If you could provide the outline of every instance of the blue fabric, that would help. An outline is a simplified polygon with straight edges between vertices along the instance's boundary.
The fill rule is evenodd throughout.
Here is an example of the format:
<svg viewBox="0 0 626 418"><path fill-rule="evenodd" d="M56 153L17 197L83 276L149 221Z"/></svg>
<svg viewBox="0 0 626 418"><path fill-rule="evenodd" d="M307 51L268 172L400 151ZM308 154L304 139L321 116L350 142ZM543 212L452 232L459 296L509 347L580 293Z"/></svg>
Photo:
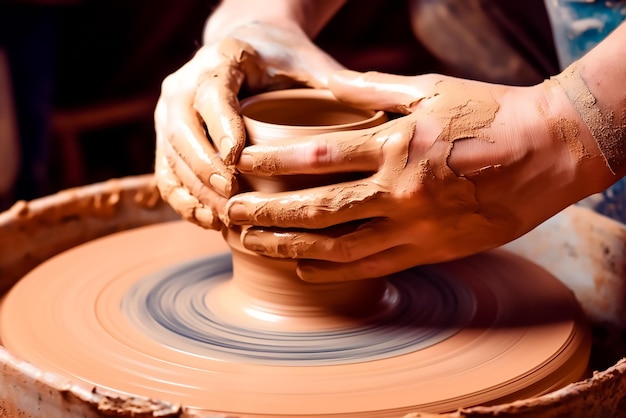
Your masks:
<svg viewBox="0 0 626 418"><path fill-rule="evenodd" d="M581 206L587 207L597 212L622 223L626 224L626 178L622 178L603 192L589 197L577 203Z"/></svg>
<svg viewBox="0 0 626 418"><path fill-rule="evenodd" d="M560 63L563 68L579 58L601 41L619 25L626 17L626 1L612 0L545 0L546 6L551 22L558 56Z"/></svg>

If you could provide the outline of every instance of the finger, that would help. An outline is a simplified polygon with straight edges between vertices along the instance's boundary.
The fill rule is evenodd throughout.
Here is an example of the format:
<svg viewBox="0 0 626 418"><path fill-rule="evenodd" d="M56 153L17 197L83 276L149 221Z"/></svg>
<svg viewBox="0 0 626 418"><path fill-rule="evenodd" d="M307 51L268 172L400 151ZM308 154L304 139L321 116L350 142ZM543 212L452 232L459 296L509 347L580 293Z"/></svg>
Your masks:
<svg viewBox="0 0 626 418"><path fill-rule="evenodd" d="M215 223L224 213L224 209L228 200L215 192L215 191L201 183L193 174L185 164L179 164L178 161L170 164L173 175L180 180L182 184L178 187L182 190L177 193L183 193L194 199L185 198L180 202L190 202L197 207L196 214L197 215L198 210L210 212L215 219L210 222Z"/></svg>
<svg viewBox="0 0 626 418"><path fill-rule="evenodd" d="M218 230L223 226L221 222L211 209L204 206L180 184L173 172L166 158L161 152L157 151L157 155L155 161L155 176L157 187L162 197L174 210L178 214L185 220L206 228Z"/></svg>
<svg viewBox="0 0 626 418"><path fill-rule="evenodd" d="M420 77L394 75L376 72L361 73L348 70L342 70L332 74L329 80L329 88L338 99L354 106L369 109L384 110L396 113L407 114L412 113L419 102L427 96L420 84Z"/></svg>
<svg viewBox="0 0 626 418"><path fill-rule="evenodd" d="M234 169L226 166L208 140L199 121L195 110L182 99L175 99L168 107L168 122L172 125L170 129L171 135L167 138L171 146L189 168L202 183L210 185L216 191L225 197L229 197L238 191L234 175Z"/></svg>
<svg viewBox="0 0 626 418"><path fill-rule="evenodd" d="M256 60L256 52L247 44L241 41L229 38L223 42L218 51L220 63L214 69L203 76L197 87L194 102L194 107L204 120L209 135L213 141L226 165L233 165L238 159L245 144L245 128L239 110L238 93L246 76L245 71L255 71L252 61Z"/></svg>
<svg viewBox="0 0 626 418"><path fill-rule="evenodd" d="M187 191L198 200L201 205L212 208L217 213L219 208L224 208L228 200L213 189L216 187L213 185L208 186L202 182L185 162L180 157L173 149L169 143L164 142L160 144L160 152L165 156L169 168L172 174Z"/></svg>
<svg viewBox="0 0 626 418"><path fill-rule="evenodd" d="M380 126L356 131L335 132L294 140L277 140L267 144L245 147L237 167L241 172L258 175L324 174L342 172L372 172L378 169L381 162L381 148L387 140L397 122L392 121Z"/></svg>
<svg viewBox="0 0 626 418"><path fill-rule="evenodd" d="M378 184L366 180L356 181L298 191L268 194L255 192L242 194L235 196L228 201L226 208L226 219L227 226L232 224L260 226L272 226L286 228L323 228L356 220L385 216L388 210L392 209L392 202Z"/></svg>
<svg viewBox="0 0 626 418"><path fill-rule="evenodd" d="M404 245L391 248L385 251L351 262L344 263L328 261L308 260L302 260L298 262L297 271L298 276L306 282L317 283L339 282L365 279L383 277L406 269L424 263L420 258L419 252L413 247L409 245Z"/></svg>
<svg viewBox="0 0 626 418"><path fill-rule="evenodd" d="M323 260L343 263L355 261L387 250L403 243L402 237L407 233L402 234L388 218L378 218L360 223L353 223L328 230L282 230L258 228L254 227L247 229L243 236L243 244L247 249L266 256L277 258L308 259Z"/></svg>

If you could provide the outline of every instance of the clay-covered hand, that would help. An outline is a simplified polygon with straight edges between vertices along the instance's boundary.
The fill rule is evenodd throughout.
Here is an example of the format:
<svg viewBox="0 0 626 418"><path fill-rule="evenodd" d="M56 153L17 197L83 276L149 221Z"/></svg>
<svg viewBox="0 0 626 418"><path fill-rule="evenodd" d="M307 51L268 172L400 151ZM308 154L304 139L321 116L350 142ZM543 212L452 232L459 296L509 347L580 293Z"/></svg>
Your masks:
<svg viewBox="0 0 626 418"><path fill-rule="evenodd" d="M244 84L251 92L291 85L296 83L314 87L326 86L329 73L342 67L315 46L298 26L283 23L281 28L257 22L253 22L238 27L225 36L211 41L200 48L192 59L177 71L165 79L155 113L156 141L155 173L158 187L164 199L185 219L207 228L220 229L226 199L237 191L234 164L245 144L245 132L239 112L238 93Z"/></svg>
<svg viewBox="0 0 626 418"><path fill-rule="evenodd" d="M231 224L254 225L244 236L244 246L267 256L298 258L298 275L306 281L341 281L383 276L415 265L445 261L496 247L518 237L576 200L606 187L608 170L588 131L556 82L548 81L534 87L512 87L459 79L434 74L411 77L343 71L330 78L330 87L337 97L356 106L381 109L406 115L393 119L380 127L244 148L238 168L243 172L258 175L354 172L364 173L361 179L316 188L276 194L246 193L235 196L228 201L228 219Z"/></svg>

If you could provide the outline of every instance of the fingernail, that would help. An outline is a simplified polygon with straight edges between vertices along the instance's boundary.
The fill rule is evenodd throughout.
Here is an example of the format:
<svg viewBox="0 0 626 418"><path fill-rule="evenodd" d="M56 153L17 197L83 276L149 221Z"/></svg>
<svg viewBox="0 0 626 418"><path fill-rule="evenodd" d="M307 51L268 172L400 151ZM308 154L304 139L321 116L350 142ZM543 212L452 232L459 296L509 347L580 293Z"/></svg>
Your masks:
<svg viewBox="0 0 626 418"><path fill-rule="evenodd" d="M243 238L243 245L249 250L262 254L266 254L268 250L262 237L258 234L249 230L245 234Z"/></svg>
<svg viewBox="0 0 626 418"><path fill-rule="evenodd" d="M324 280L319 280L319 277L315 275L316 271L312 266L308 265L304 262L299 262L296 269L296 273L301 280L305 282L314 283L320 282Z"/></svg>
<svg viewBox="0 0 626 418"><path fill-rule="evenodd" d="M210 185L218 192L224 196L229 198L231 191L232 187L230 182L226 178L221 175L217 174L212 174L209 179Z"/></svg>
<svg viewBox="0 0 626 418"><path fill-rule="evenodd" d="M195 217L199 224L205 228L213 229L215 230L219 230L221 223L218 218L215 217L210 209L206 208L196 208L194 213Z"/></svg>
<svg viewBox="0 0 626 418"><path fill-rule="evenodd" d="M245 224L250 222L250 217L247 209L244 204L240 203L234 203L228 210L228 217L230 222L236 224Z"/></svg>
<svg viewBox="0 0 626 418"><path fill-rule="evenodd" d="M244 151L241 155L237 164L237 168L238 168L242 171L252 171L254 167L254 160L253 156L249 154Z"/></svg>
<svg viewBox="0 0 626 418"><path fill-rule="evenodd" d="M227 155L230 151L234 144L230 137L225 136L221 138L220 143L220 147L219 147L221 155Z"/></svg>

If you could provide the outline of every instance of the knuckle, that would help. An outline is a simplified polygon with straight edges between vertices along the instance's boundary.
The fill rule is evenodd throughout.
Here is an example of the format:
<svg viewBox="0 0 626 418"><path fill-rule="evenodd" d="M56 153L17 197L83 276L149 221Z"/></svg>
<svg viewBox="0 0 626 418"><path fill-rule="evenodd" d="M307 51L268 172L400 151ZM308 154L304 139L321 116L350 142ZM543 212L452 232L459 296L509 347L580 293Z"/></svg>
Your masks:
<svg viewBox="0 0 626 418"><path fill-rule="evenodd" d="M323 221L326 215L327 215L327 211L322 209L317 206L307 206L303 207L296 211L295 218L302 220L305 225L312 224L318 226L319 222Z"/></svg>
<svg viewBox="0 0 626 418"><path fill-rule="evenodd" d="M364 278L373 278L382 277L389 274L389 268L387 264L378 257L369 257L359 261L359 266L360 276Z"/></svg>
<svg viewBox="0 0 626 418"><path fill-rule="evenodd" d="M176 73L174 73L169 75L162 81L161 86L161 92L165 95L169 93L173 93L177 91L178 82L177 80Z"/></svg>
<svg viewBox="0 0 626 418"><path fill-rule="evenodd" d="M206 186L197 178L191 178L191 183L187 185L190 195L199 200L198 197L204 195L206 188Z"/></svg>
<svg viewBox="0 0 626 418"><path fill-rule="evenodd" d="M277 243L275 249L276 255L285 258L294 258L299 256L302 252L302 248L297 247L299 246L286 241L283 239Z"/></svg>
<svg viewBox="0 0 626 418"><path fill-rule="evenodd" d="M200 206L195 209L194 214L195 223L196 223L204 228L216 230L220 229L221 223L220 219L214 211L208 208Z"/></svg>
<svg viewBox="0 0 626 418"><path fill-rule="evenodd" d="M306 147L304 154L305 163L309 166L318 167L326 167L334 164L336 160L336 153L330 143L324 140L318 140L320 141L313 142Z"/></svg>
<svg viewBox="0 0 626 418"><path fill-rule="evenodd" d="M352 233L348 235L342 236L333 240L330 247L330 252L337 261L348 262L354 261L358 259L357 253L358 245L359 245L358 240Z"/></svg>
<svg viewBox="0 0 626 418"><path fill-rule="evenodd" d="M219 97L218 92L215 87L215 85L219 76L216 72L212 71L200 81L196 87L194 98L194 105L197 105L199 103L212 101Z"/></svg>

